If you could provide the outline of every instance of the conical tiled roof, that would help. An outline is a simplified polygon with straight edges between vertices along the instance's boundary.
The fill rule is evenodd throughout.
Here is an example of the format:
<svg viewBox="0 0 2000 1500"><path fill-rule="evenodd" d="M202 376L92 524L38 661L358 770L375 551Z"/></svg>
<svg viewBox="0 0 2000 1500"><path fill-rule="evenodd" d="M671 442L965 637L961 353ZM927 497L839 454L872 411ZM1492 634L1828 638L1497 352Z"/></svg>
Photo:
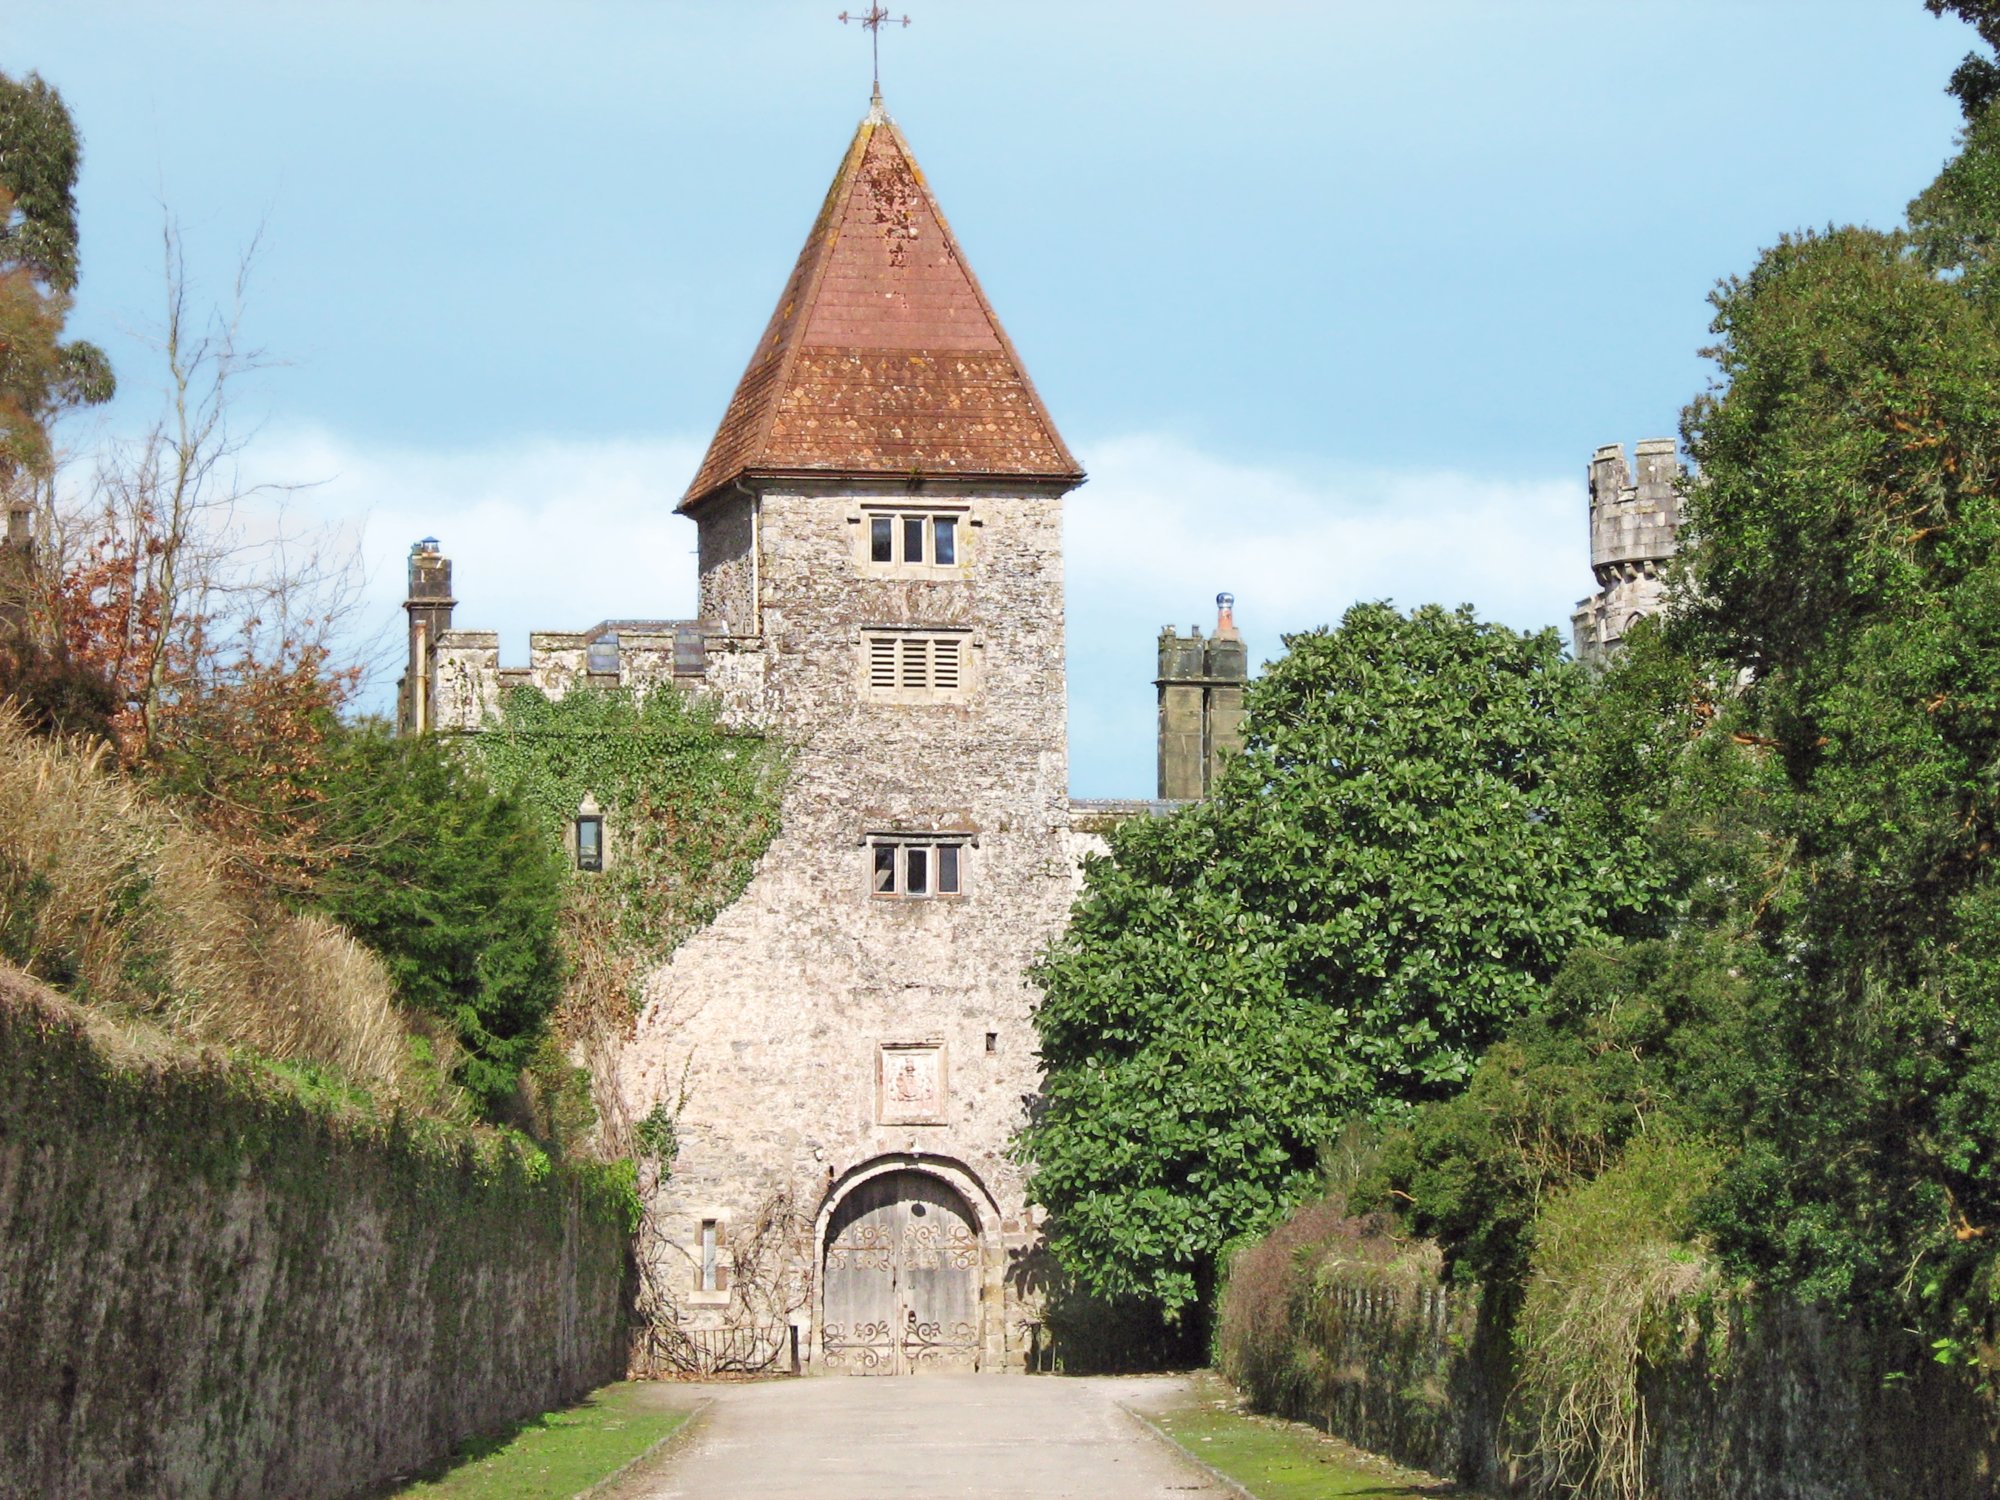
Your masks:
<svg viewBox="0 0 2000 1500"><path fill-rule="evenodd" d="M1082 477L963 256L902 135L877 103L855 135L781 298L681 507L685 511L734 479L750 476L990 476L1078 482Z"/></svg>

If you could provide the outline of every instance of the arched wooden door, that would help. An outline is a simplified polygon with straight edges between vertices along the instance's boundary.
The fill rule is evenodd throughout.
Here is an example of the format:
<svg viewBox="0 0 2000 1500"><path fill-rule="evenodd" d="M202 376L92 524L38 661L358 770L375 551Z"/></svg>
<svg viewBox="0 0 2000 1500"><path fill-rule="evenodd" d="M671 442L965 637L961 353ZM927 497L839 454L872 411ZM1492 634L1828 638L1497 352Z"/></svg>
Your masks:
<svg viewBox="0 0 2000 1500"><path fill-rule="evenodd" d="M838 1206L829 1222L823 1268L822 1358L828 1370L859 1374L891 1374L978 1369L981 1342L980 1245L971 1211L961 1196L942 1180L921 1171L891 1172L858 1185Z"/></svg>

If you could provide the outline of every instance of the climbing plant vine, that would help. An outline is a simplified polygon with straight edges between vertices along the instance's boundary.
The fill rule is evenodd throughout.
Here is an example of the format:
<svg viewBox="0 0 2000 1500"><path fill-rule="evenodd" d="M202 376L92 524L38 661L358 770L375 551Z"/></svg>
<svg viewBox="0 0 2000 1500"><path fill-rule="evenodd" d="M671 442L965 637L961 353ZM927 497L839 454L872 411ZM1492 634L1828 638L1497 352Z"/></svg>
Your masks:
<svg viewBox="0 0 2000 1500"><path fill-rule="evenodd" d="M602 869L584 870L570 858L560 926L569 972L553 1025L561 1042L581 1049L594 1074L605 1043L626 1034L635 1016L643 977L740 894L778 827L779 805L789 761L785 746L763 735L723 727L713 704L671 690L574 689L556 701L527 686L506 694L493 721L469 742L492 782L518 799L552 839L574 851L576 820L586 806L603 816ZM614 1150L626 1148L619 1122L606 1121Z"/></svg>

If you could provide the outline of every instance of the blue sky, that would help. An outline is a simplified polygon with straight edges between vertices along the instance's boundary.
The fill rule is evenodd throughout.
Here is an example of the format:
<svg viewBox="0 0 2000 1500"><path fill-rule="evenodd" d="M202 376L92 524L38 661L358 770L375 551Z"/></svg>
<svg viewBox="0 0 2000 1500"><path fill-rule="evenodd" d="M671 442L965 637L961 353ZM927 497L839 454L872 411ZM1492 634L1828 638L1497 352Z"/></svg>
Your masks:
<svg viewBox="0 0 2000 1500"><path fill-rule="evenodd" d="M1582 470L1596 444L1666 434L1705 379L1706 292L1786 230L1835 222L1891 223L1951 151L1958 114L1941 87L1972 36L1905 0L1413 0L1397 4L1076 0L1065 6L907 0L915 24L884 37L884 92L1062 430L1094 477L1070 503L1072 785L1083 796L1152 791L1152 648L1160 625L1210 620L1214 592L1231 588L1255 653L1275 654L1281 633L1334 621L1354 598L1463 602L1519 627L1559 624L1587 588ZM63 90L85 135L83 276L73 328L110 348L125 382L118 406L70 429L80 451L147 420L159 387L141 336L157 322L162 204L184 221L194 271L217 294L261 225L249 331L279 362L244 393L256 475L316 485L297 502L351 529L369 562L368 619L392 631L408 542L434 532L457 562L460 624L502 630L508 656L524 658L526 630L692 611L692 530L670 515L777 294L868 93L867 43L828 0L242 1L17 0L0 35L0 68L39 71Z"/></svg>

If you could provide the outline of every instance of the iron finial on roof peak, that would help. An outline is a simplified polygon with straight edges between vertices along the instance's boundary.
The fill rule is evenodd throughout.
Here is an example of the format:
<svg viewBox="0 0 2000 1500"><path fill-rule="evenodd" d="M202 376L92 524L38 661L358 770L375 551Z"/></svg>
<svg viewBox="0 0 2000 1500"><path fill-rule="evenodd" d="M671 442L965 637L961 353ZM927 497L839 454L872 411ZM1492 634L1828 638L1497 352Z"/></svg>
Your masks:
<svg viewBox="0 0 2000 1500"><path fill-rule="evenodd" d="M881 95L879 77L879 42L880 30L884 24L899 24L907 29L912 19L906 14L900 17L893 16L883 5L876 3L870 6L865 14L851 14L844 10L837 18L843 23L856 22L869 32L871 41L872 85L872 112L881 109Z"/></svg>

